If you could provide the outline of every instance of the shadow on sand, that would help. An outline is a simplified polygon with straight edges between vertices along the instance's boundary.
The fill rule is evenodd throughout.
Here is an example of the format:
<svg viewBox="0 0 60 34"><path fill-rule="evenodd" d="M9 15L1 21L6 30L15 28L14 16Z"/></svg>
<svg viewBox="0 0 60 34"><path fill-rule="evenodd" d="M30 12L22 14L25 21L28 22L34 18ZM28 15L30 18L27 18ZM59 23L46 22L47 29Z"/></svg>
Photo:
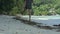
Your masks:
<svg viewBox="0 0 60 34"><path fill-rule="evenodd" d="M29 20L25 20L20 18L21 17L14 17L13 19L19 20L23 23L26 24L37 27L41 29L50 30L56 30L56 32L60 32L60 25L59 27L55 25L52 26L54 27L50 26L42 26L43 23L38 23L33 21L29 22Z"/></svg>

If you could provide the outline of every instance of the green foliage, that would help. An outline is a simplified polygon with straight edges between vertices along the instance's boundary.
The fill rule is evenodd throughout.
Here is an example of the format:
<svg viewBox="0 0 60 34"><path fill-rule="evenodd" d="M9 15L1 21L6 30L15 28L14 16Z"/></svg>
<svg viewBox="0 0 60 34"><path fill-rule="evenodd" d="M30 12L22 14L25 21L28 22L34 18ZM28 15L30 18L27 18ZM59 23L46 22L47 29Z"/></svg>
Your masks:
<svg viewBox="0 0 60 34"><path fill-rule="evenodd" d="M4 14L2 13L7 14L15 14L20 13L20 12L22 9L24 0L0 0L0 14Z"/></svg>
<svg viewBox="0 0 60 34"><path fill-rule="evenodd" d="M50 12L48 12L54 10L56 13L54 14L60 14L60 0L33 0L33 5L32 6L33 12L34 14L32 15L51 15L53 13ZM4 13L3 14L15 15L19 13L20 14L23 10L25 5L23 4L25 4L24 1L25 0L0 0L0 14ZM24 12L24 15L28 13ZM54 8L55 9L53 9L53 8ZM52 9L53 10L51 10L51 9Z"/></svg>
<svg viewBox="0 0 60 34"><path fill-rule="evenodd" d="M60 8L56 10L56 13L60 15Z"/></svg>
<svg viewBox="0 0 60 34"><path fill-rule="evenodd" d="M18 7L14 7L13 9L12 7L12 11L10 11L9 15L16 15L18 12L19 14Z"/></svg>
<svg viewBox="0 0 60 34"><path fill-rule="evenodd" d="M14 5L14 0L1 0L0 3L0 11L4 11L7 12L11 10L14 6L15 4Z"/></svg>
<svg viewBox="0 0 60 34"><path fill-rule="evenodd" d="M59 11L60 7L60 0L34 0L33 5L34 6L32 6L34 11L34 15L52 15L51 11L50 13L49 11L55 10L53 11L57 12L53 14L59 14L60 14L60 9ZM53 9L53 8L54 8L55 9ZM52 9L52 10L51 10L51 9Z"/></svg>

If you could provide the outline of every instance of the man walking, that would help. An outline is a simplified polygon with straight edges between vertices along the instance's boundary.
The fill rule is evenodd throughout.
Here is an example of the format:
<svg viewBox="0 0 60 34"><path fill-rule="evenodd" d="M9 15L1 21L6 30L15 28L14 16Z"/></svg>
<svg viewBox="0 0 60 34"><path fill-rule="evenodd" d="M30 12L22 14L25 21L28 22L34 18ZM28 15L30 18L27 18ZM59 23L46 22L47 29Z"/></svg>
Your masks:
<svg viewBox="0 0 60 34"><path fill-rule="evenodd" d="M29 16L29 23L31 20L31 14L32 4L33 0L23 0L25 1L24 8L24 12L26 10Z"/></svg>

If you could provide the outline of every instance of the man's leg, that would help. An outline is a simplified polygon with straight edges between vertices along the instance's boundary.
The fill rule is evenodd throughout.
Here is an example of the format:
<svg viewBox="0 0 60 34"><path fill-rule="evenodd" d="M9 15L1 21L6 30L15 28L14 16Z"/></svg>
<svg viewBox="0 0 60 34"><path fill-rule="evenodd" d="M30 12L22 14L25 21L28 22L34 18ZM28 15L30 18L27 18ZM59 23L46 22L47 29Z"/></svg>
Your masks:
<svg viewBox="0 0 60 34"><path fill-rule="evenodd" d="M29 16L29 24L31 20L31 9L27 9L27 13Z"/></svg>

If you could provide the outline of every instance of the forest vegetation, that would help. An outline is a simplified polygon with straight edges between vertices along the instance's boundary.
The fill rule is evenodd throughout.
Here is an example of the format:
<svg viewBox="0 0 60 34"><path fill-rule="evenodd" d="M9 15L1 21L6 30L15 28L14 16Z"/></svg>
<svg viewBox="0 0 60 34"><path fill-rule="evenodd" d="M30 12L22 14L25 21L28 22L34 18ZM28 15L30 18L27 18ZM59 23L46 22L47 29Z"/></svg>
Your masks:
<svg viewBox="0 0 60 34"><path fill-rule="evenodd" d="M32 13L31 11L32 15L38 15L36 16L43 15L54 15L59 14L60 16L60 0L33 0L32 7ZM0 0L0 14L4 14L11 15L21 14L21 13L24 8L23 9L24 4L24 0ZM26 11L22 13L24 13L24 15L26 15Z"/></svg>

